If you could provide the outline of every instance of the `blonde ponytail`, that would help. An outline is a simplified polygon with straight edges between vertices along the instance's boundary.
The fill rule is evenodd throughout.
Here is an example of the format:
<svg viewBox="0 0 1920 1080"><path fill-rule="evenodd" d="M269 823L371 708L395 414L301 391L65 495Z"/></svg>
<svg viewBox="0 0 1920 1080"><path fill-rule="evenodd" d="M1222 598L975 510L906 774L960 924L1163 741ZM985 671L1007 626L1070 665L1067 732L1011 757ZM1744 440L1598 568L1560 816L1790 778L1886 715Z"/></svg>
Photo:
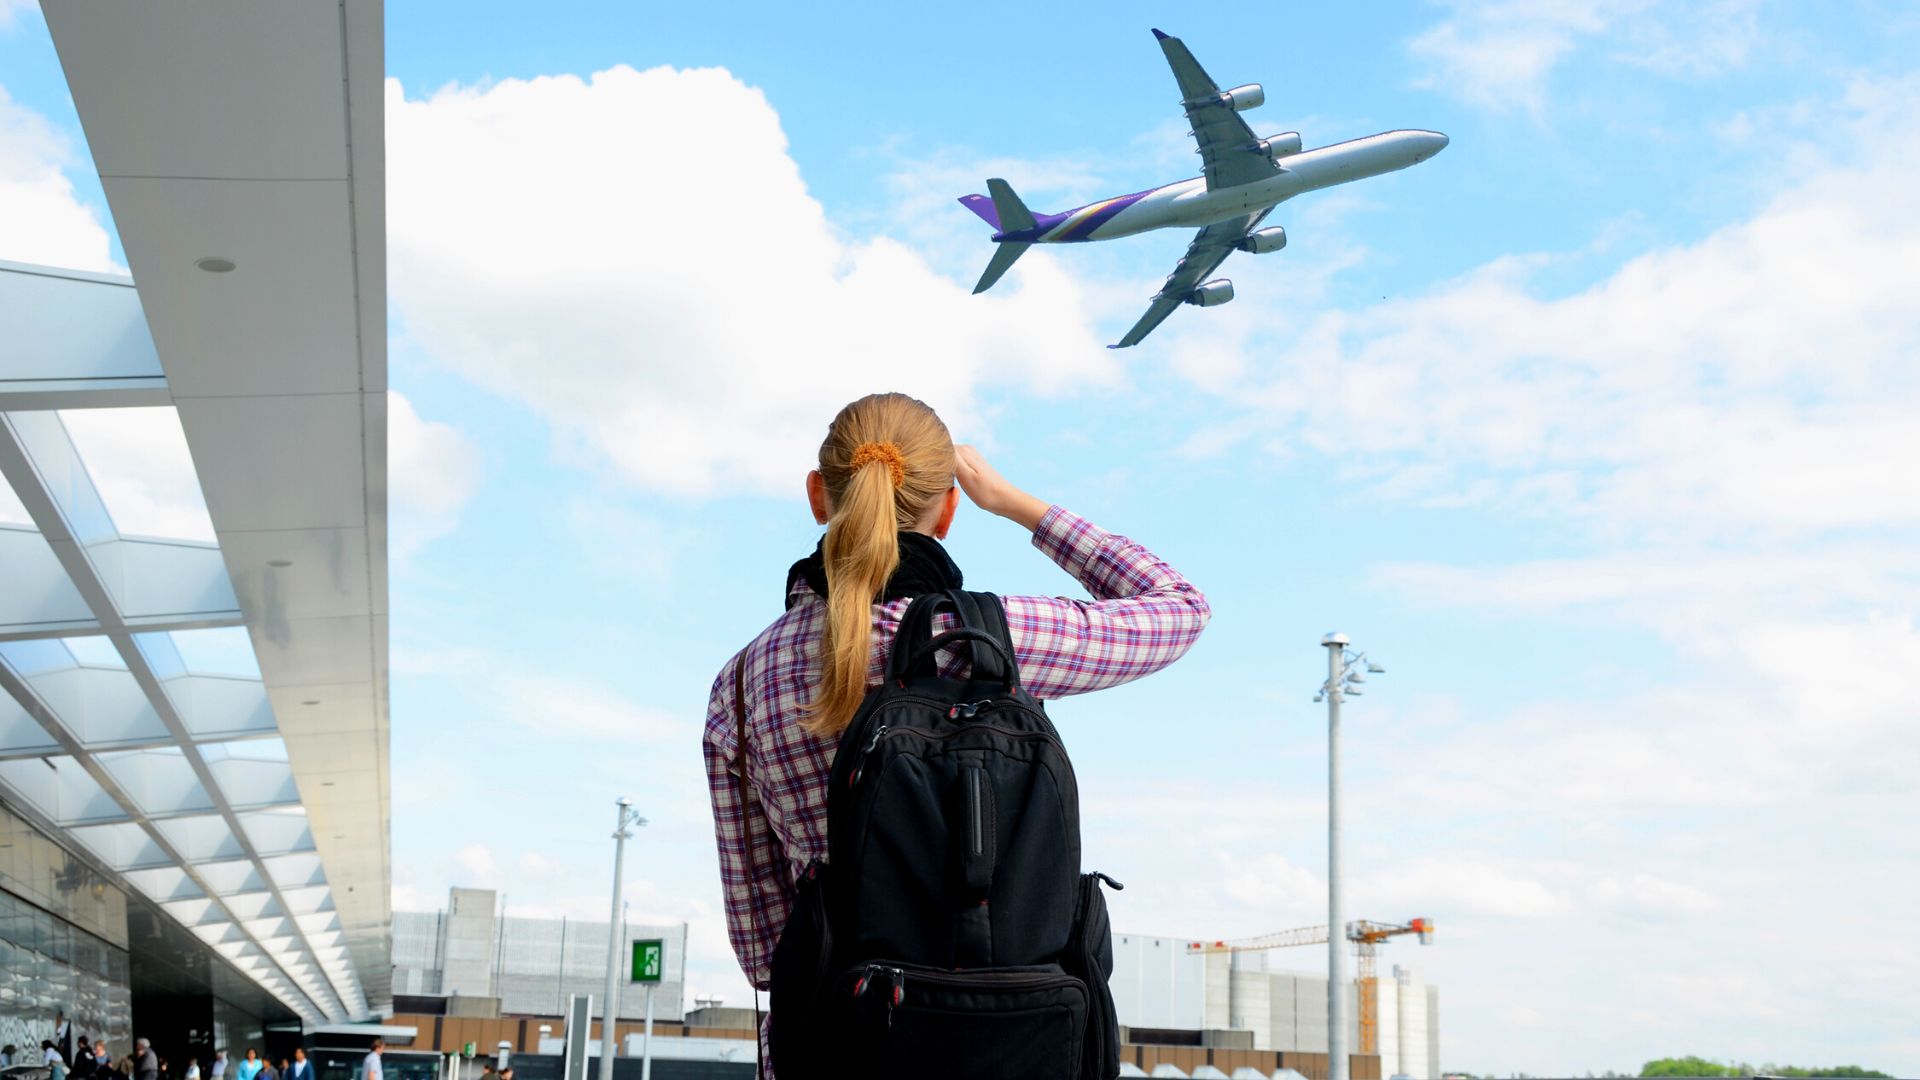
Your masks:
<svg viewBox="0 0 1920 1080"><path fill-rule="evenodd" d="M807 730L819 735L835 735L847 725L864 695L871 641L872 607L899 564L897 532L912 528L953 485L953 448L946 427L928 406L904 394L872 395L849 404L836 416L820 449L820 468L831 510L823 551L829 596L819 686L808 706Z"/></svg>

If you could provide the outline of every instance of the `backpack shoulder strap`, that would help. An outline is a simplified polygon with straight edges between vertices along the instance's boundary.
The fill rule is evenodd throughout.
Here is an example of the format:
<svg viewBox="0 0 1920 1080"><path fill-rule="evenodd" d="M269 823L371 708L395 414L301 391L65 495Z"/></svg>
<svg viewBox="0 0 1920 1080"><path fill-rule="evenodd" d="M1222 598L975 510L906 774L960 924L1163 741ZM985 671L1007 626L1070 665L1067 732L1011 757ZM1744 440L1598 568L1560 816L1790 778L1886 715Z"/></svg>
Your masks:
<svg viewBox="0 0 1920 1080"><path fill-rule="evenodd" d="M744 649L735 657L733 678L734 688L733 712L736 723L735 783L742 816L742 837L746 847L749 891L755 876L757 847L752 836L750 809L754 799L748 773L748 755L745 670L748 650ZM756 1050L756 1079L765 1073L761 1035L762 1026L759 991L750 980L755 1014L754 1039ZM758 937L753 917L753 903L750 896L746 907L750 939L757 941Z"/></svg>

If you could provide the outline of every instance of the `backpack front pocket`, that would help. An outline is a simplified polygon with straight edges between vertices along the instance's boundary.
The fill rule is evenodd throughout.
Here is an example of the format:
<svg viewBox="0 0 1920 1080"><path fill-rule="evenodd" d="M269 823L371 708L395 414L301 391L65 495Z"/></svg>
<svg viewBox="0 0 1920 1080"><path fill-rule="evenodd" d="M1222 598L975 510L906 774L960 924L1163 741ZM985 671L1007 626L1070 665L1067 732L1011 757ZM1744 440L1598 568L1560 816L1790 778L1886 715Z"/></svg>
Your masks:
<svg viewBox="0 0 1920 1080"><path fill-rule="evenodd" d="M1073 933L1062 959L1065 971L1085 982L1088 991L1089 1009L1082 1075L1088 1080L1111 1080L1118 1076L1120 1044L1116 1012L1109 984L1113 966L1112 935L1107 905L1100 885L1105 883L1117 889L1123 887L1105 874L1095 872L1082 875L1080 896Z"/></svg>
<svg viewBox="0 0 1920 1080"><path fill-rule="evenodd" d="M1076 1080L1080 1075L1089 1009L1087 984L1055 965L951 971L876 960L848 970L835 979L828 993L832 1036L818 1041L837 1074L853 1077L928 1080Z"/></svg>

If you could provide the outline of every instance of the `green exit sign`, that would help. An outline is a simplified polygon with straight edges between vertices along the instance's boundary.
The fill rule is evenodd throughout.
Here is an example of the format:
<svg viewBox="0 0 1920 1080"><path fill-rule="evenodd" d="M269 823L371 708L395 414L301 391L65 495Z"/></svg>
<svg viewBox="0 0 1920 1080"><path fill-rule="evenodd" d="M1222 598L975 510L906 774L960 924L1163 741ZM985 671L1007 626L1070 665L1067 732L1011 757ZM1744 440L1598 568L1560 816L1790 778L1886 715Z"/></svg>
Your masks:
<svg viewBox="0 0 1920 1080"><path fill-rule="evenodd" d="M473 1042L468 1042L464 1044L463 1055L470 1058L476 1056L476 1044Z"/></svg>
<svg viewBox="0 0 1920 1080"><path fill-rule="evenodd" d="M664 941L659 939L637 940L633 942L631 983L661 983L664 958Z"/></svg>

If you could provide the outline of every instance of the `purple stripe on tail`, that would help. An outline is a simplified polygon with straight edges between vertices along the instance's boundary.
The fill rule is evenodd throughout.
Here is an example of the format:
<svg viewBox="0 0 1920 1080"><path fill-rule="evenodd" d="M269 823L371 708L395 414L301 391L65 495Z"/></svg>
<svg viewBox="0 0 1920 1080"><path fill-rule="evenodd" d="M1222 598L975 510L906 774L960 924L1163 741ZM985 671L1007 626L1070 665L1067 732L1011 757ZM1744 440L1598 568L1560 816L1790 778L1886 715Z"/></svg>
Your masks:
<svg viewBox="0 0 1920 1080"><path fill-rule="evenodd" d="M970 194L957 200L997 231L1002 227L995 207L991 198L980 194Z"/></svg>

